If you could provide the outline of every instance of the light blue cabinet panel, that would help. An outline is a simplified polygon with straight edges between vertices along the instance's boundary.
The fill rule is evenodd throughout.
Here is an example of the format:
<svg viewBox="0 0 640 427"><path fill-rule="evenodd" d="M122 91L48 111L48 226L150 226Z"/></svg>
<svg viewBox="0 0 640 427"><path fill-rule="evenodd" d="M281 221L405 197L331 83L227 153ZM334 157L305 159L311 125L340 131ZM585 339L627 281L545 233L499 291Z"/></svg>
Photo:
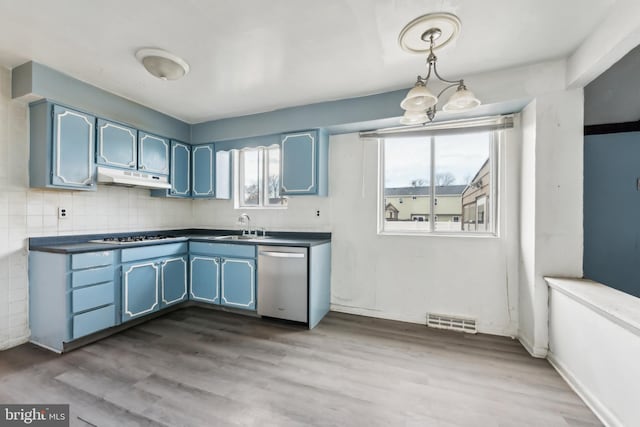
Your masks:
<svg viewBox="0 0 640 427"><path fill-rule="evenodd" d="M216 151L215 172L215 195L216 199L231 199L232 195L232 157L230 151Z"/></svg>
<svg viewBox="0 0 640 427"><path fill-rule="evenodd" d="M71 255L71 269L77 269L88 268L102 266L112 266L114 262L114 251L102 251L98 252L91 252L87 253L75 254Z"/></svg>
<svg viewBox="0 0 640 427"><path fill-rule="evenodd" d="M145 172L164 175L169 175L169 160L170 144L168 139L140 131L138 133L138 169Z"/></svg>
<svg viewBox="0 0 640 427"><path fill-rule="evenodd" d="M192 196L196 198L210 198L214 197L214 178L215 174L214 157L214 148L213 144L205 144L203 145L192 146Z"/></svg>
<svg viewBox="0 0 640 427"><path fill-rule="evenodd" d="M72 312L76 313L92 309L98 307L114 303L115 301L114 282L109 282L97 285L90 286L72 291Z"/></svg>
<svg viewBox="0 0 640 427"><path fill-rule="evenodd" d="M219 280L220 274L220 259L217 257L213 257L202 255L190 255L190 299L215 304L220 304Z"/></svg>
<svg viewBox="0 0 640 427"><path fill-rule="evenodd" d="M127 262L155 258L166 257L170 257L185 254L188 250L188 242L183 242L181 243L176 243L152 245L134 248L122 249L121 252L121 262Z"/></svg>
<svg viewBox="0 0 640 427"><path fill-rule="evenodd" d="M189 245L191 253L200 253L208 255L215 255L225 257L237 257L256 258L256 245L243 245L223 243L192 242L190 241Z"/></svg>
<svg viewBox="0 0 640 427"><path fill-rule="evenodd" d="M112 265L83 270L75 271L71 272L71 285L73 288L111 281L114 279L114 269Z"/></svg>
<svg viewBox="0 0 640 427"><path fill-rule="evenodd" d="M187 288L187 255L179 257L166 259L161 262L161 308L186 300L188 295Z"/></svg>
<svg viewBox="0 0 640 427"><path fill-rule="evenodd" d="M169 191L171 196L180 197L191 197L191 148L189 145L175 141L171 141L171 166L170 181L173 187Z"/></svg>
<svg viewBox="0 0 640 427"><path fill-rule="evenodd" d="M137 130L123 125L102 119L98 119L97 124L97 144L96 163L103 165L113 167L129 169L137 169Z"/></svg>
<svg viewBox="0 0 640 427"><path fill-rule="evenodd" d="M306 131L281 135L281 195L314 195L327 196L328 170L328 136L324 130Z"/></svg>
<svg viewBox="0 0 640 427"><path fill-rule="evenodd" d="M52 184L64 187L74 188L78 187L82 188L95 186L94 172L94 135L95 117L54 104L53 109L53 169Z"/></svg>
<svg viewBox="0 0 640 427"><path fill-rule="evenodd" d="M72 320L72 338L75 339L112 326L116 325L115 307L113 304L99 309L87 312L74 316Z"/></svg>
<svg viewBox="0 0 640 427"><path fill-rule="evenodd" d="M227 259L222 260L221 269L221 304L223 305L250 310L254 310L256 305L255 268L255 260L249 259Z"/></svg>
<svg viewBox="0 0 640 427"><path fill-rule="evenodd" d="M159 294L160 262L155 260L145 262L125 264L122 267L123 289L122 294L123 298L122 305L122 320L125 321L157 311L159 308Z"/></svg>
<svg viewBox="0 0 640 427"><path fill-rule="evenodd" d="M95 117L87 114L54 104L53 109L52 174L51 181L52 185L65 188L93 189L96 185L94 173L94 135Z"/></svg>

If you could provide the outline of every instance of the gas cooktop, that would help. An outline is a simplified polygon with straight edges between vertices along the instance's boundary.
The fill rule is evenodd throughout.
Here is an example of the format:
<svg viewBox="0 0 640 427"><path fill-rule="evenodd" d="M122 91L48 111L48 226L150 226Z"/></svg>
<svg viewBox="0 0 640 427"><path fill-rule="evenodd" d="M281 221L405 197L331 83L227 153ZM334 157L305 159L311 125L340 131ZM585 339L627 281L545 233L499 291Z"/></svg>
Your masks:
<svg viewBox="0 0 640 427"><path fill-rule="evenodd" d="M165 235L137 235L135 236L107 237L107 238L95 240L91 240L88 242L95 243L117 244L119 245L124 244L128 244L144 242L148 242L162 240L168 240L183 239L179 236Z"/></svg>

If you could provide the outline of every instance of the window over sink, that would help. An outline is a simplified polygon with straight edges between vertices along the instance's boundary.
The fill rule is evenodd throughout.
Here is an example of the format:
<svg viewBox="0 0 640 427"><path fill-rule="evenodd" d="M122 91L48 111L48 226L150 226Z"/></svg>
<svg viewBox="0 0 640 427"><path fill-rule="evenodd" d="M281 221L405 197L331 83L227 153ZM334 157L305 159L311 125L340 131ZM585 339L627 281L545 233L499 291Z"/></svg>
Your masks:
<svg viewBox="0 0 640 427"><path fill-rule="evenodd" d="M235 209L258 208L266 209L275 208L287 208L287 197L280 195L281 152L279 144L267 147L250 148L234 151L234 205Z"/></svg>

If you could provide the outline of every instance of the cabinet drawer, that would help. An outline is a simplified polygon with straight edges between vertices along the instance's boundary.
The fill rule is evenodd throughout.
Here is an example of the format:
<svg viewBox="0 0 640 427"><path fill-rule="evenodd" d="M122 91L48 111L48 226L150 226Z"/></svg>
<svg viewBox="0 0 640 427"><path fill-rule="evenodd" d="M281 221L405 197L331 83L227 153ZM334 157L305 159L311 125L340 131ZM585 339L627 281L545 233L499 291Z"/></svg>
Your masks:
<svg viewBox="0 0 640 427"><path fill-rule="evenodd" d="M71 255L71 267L73 270L101 266L112 265L114 260L114 251L102 251L100 252L91 252L87 253L75 254Z"/></svg>
<svg viewBox="0 0 640 427"><path fill-rule="evenodd" d="M102 284L79 289L72 291L72 311L75 313L110 304L113 304L115 300L114 287L114 282L108 282Z"/></svg>
<svg viewBox="0 0 640 427"><path fill-rule="evenodd" d="M124 249L121 252L121 259L123 263L131 261L177 255L181 255L187 253L187 242L181 242L183 243L178 243L155 245L134 248Z"/></svg>
<svg viewBox="0 0 640 427"><path fill-rule="evenodd" d="M256 258L256 249L255 245L234 244L218 243L194 242L190 242L190 252L199 253L209 255L216 255L226 257Z"/></svg>
<svg viewBox="0 0 640 427"><path fill-rule="evenodd" d="M72 335L74 339L90 334L97 331L111 327L115 325L115 308L114 304L109 306L105 307L78 315L73 317Z"/></svg>
<svg viewBox="0 0 640 427"><path fill-rule="evenodd" d="M71 284L72 288L94 284L112 281L114 280L114 269L112 264L110 266L71 272Z"/></svg>

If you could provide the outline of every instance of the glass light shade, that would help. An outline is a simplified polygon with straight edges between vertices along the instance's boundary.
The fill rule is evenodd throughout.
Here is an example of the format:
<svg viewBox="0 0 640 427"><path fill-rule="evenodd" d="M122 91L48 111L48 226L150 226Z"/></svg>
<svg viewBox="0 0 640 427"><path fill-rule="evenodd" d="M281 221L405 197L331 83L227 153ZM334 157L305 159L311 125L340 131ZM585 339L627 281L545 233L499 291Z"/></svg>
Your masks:
<svg viewBox="0 0 640 427"><path fill-rule="evenodd" d="M448 101L443 107L443 111L450 112L461 112L473 109L480 105L482 103L475 96L472 91L467 90L464 86L460 86L451 96Z"/></svg>
<svg viewBox="0 0 640 427"><path fill-rule="evenodd" d="M400 121L401 124L405 125L422 124L428 121L428 117L425 111L415 111L407 110L404 114Z"/></svg>
<svg viewBox="0 0 640 427"><path fill-rule="evenodd" d="M433 106L437 103L437 97L428 90L425 85L421 83L417 83L407 94L401 103L401 108L407 111L424 111Z"/></svg>

